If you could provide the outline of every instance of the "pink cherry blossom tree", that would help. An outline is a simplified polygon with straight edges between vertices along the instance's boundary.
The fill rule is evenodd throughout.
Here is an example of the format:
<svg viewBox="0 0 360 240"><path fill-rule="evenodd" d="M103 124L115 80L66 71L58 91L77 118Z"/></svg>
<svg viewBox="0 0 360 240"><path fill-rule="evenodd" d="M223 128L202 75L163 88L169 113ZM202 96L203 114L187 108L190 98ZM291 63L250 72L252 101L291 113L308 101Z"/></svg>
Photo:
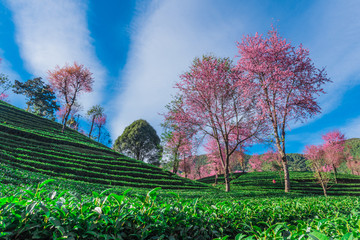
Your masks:
<svg viewBox="0 0 360 240"><path fill-rule="evenodd" d="M221 164L225 171L225 176L226 192L230 191L229 166L230 157L236 150L239 146L243 147L247 145L261 132L263 125L259 119L260 114L256 111L254 98L249 98L242 89L239 88L239 84L243 79L240 71L234 70L233 66L230 60L225 58L217 58L213 56L204 56L202 59L196 57L189 71L180 76L180 81L175 86L178 90L182 100L182 105L172 111L177 115L175 119L179 126L185 125L196 132L200 136L209 136L216 141L220 155Z"/></svg>
<svg viewBox="0 0 360 240"><path fill-rule="evenodd" d="M214 185L217 185L218 181L218 175L221 174L222 170L224 170L221 161L220 153L218 149L218 145L215 139L214 138L210 138L205 146L205 149L207 153L208 163L212 173L215 173L215 180ZM224 154L224 149L221 150L222 154Z"/></svg>
<svg viewBox="0 0 360 240"><path fill-rule="evenodd" d="M269 149L268 151L261 156L262 160L267 163L270 164L270 170L273 171L283 171L283 166L281 161L281 157L278 151L273 151L273 149Z"/></svg>
<svg viewBox="0 0 360 240"><path fill-rule="evenodd" d="M356 175L360 175L360 159L358 158L350 158L352 159L348 159L347 163L346 163L348 168L350 169L351 173L352 174Z"/></svg>
<svg viewBox="0 0 360 240"><path fill-rule="evenodd" d="M346 160L346 156L344 151L345 149L345 141L346 139L344 134L342 134L339 130L335 130L330 132L329 132L322 136L322 138L325 142L323 146L324 154L325 159L328 164L331 165L334 172L335 183L337 183L337 169L340 165L340 164Z"/></svg>
<svg viewBox="0 0 360 240"><path fill-rule="evenodd" d="M249 163L250 167L254 170L253 171L261 172L262 171L262 167L263 161L260 156L259 154L253 154L251 158L249 159Z"/></svg>
<svg viewBox="0 0 360 240"><path fill-rule="evenodd" d="M94 121L95 127L97 127L98 131L98 135L97 139L99 143L100 141L101 134L102 129L106 123L107 118L106 114L103 113L102 115L96 117Z"/></svg>
<svg viewBox="0 0 360 240"><path fill-rule="evenodd" d="M1 93L0 96L0 100L2 101L6 101L6 100L8 97L8 95L4 93Z"/></svg>
<svg viewBox="0 0 360 240"><path fill-rule="evenodd" d="M8 76L4 75L5 74L0 74L0 100L5 101L8 97L8 96L5 92L11 88L12 87L12 83L9 79ZM2 59L0 57L0 63Z"/></svg>
<svg viewBox="0 0 360 240"><path fill-rule="evenodd" d="M324 196L327 196L327 186L331 178L331 176L328 172L332 171L332 166L328 164L327 163L324 156L324 150L323 146L309 145L311 146L305 146L304 156L310 161L313 168L315 172L315 176L319 182L323 190L324 194Z"/></svg>
<svg viewBox="0 0 360 240"><path fill-rule="evenodd" d="M168 111L166 114L162 114L164 118L164 123L161 124L165 132L162 135L162 141L164 144L163 159L165 155L165 157L169 159L167 160L172 163L172 172L177 174L179 168L179 164L181 160L181 156L185 156L187 152L192 150L194 148L193 144L195 131L188 125L186 121L181 122L176 119L181 118L181 112L178 111L178 109L182 109L183 104L182 100L180 96L175 96L171 103L165 106Z"/></svg>
<svg viewBox="0 0 360 240"><path fill-rule="evenodd" d="M85 67L74 62L73 66L66 65L61 68L57 65L53 71L48 70L48 74L49 82L52 88L58 93L58 97L61 99L64 106L63 110L65 111L64 117L62 122L63 126L62 131L63 133L73 107L77 102L78 96L83 92L92 92L92 86L94 81L92 77L92 73Z"/></svg>
<svg viewBox="0 0 360 240"><path fill-rule="evenodd" d="M312 62L309 56L309 51L301 45L297 48L291 45L291 43L279 35L276 29L269 30L267 37L257 33L253 36L245 36L237 46L239 55L239 59L237 65L237 69L243 73L247 80L242 86L241 90L256 93L257 107L261 109L264 117L272 129L272 133L276 147L280 155L284 171L285 187L285 192L290 192L290 183L287 159L285 146L286 126L290 123L298 121L302 121L319 113L321 109L316 100L316 98L319 94L324 93L322 85L330 81L327 77L324 69L317 69Z"/></svg>

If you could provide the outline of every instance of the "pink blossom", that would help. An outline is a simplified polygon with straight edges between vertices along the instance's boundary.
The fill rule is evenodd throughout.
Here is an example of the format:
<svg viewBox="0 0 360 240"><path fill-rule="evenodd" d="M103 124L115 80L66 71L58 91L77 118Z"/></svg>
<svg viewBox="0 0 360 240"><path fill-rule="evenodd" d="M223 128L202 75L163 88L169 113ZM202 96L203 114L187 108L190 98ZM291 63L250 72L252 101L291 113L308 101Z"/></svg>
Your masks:
<svg viewBox="0 0 360 240"><path fill-rule="evenodd" d="M3 93L1 93L0 96L0 100L5 101L7 100L8 96L7 94Z"/></svg>

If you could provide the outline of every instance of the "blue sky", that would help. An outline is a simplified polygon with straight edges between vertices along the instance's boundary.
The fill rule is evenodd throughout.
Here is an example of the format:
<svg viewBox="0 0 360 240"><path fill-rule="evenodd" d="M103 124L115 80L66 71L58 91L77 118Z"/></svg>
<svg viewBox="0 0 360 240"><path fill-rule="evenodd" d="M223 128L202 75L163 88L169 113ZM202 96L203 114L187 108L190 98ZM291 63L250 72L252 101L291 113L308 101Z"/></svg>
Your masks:
<svg viewBox="0 0 360 240"><path fill-rule="evenodd" d="M305 144L318 144L321 140L321 134L334 129L339 129L345 133L348 138L360 136L360 2L355 0L337 1L281 1L197 0L129 1L19 0L0 1L0 72L7 74L10 79L23 81L35 77L41 77L46 80L46 72L56 66L76 61L85 65L93 72L95 80L93 93L82 96L80 101L85 110L96 103L105 106L109 121L108 127L113 139L120 135L125 127L135 120L143 117L161 134L161 117L158 113L165 111L164 106L169 102L174 91L172 87L179 75L187 70L194 58L210 53L223 57L236 58L236 41L241 41L242 36L247 34L266 33L272 24L277 25L280 34L296 45L301 43L309 50L316 67L326 67L328 75L333 82L325 87L327 94L318 98L323 112L304 123L292 124L287 134L287 152L302 152ZM20 96L10 94L10 103L23 108L25 100ZM266 150L258 146L250 151L260 153Z"/></svg>

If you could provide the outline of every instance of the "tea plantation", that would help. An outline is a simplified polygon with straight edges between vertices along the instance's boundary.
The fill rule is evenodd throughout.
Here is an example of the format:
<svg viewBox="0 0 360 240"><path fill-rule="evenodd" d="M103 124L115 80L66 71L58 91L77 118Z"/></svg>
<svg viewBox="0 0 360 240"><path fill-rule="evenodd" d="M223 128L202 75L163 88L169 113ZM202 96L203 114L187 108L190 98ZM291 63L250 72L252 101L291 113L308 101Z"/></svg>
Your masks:
<svg viewBox="0 0 360 240"><path fill-rule="evenodd" d="M360 177L351 175L339 175L339 184L330 183L329 197L323 197L321 187L315 181L311 172L290 172L292 191L288 194L283 193L282 177L276 172L257 172L232 175L231 192L225 194L222 183L212 188L214 177L194 181L183 179L161 169L121 155L70 129L66 129L65 133L61 134L61 125L26 112L0 101L0 239L247 239L360 239ZM219 184L224 180L219 176Z"/></svg>
<svg viewBox="0 0 360 240"><path fill-rule="evenodd" d="M61 125L53 121L43 118L37 116L12 106L0 100L0 156L1 162L17 168L45 174L52 177L59 177L83 182L96 183L114 186L114 185L147 188L161 187L167 189L186 189L209 188L206 185L182 178L154 166L126 157L83 135L72 129L68 128L61 134Z"/></svg>

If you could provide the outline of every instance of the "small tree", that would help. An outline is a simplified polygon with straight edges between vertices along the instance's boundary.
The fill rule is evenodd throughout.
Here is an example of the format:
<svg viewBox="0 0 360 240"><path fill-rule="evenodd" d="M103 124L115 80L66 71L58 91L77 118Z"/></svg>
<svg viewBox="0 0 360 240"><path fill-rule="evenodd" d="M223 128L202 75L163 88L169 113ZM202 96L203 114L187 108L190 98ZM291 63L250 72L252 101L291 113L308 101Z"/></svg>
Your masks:
<svg viewBox="0 0 360 240"><path fill-rule="evenodd" d="M310 161L313 168L315 172L315 177L319 182L323 190L324 194L324 196L328 196L327 195L328 184L332 176L328 173L333 170L330 164L329 166L325 160L323 146L319 146L311 145L309 146L305 146L304 156Z"/></svg>
<svg viewBox="0 0 360 240"><path fill-rule="evenodd" d="M345 136L338 130L334 130L322 136L322 138L325 142L323 146L325 160L326 160L327 164L331 165L334 172L334 175L335 183L337 183L337 168L339 168L340 164L346 160L345 152Z"/></svg>
<svg viewBox="0 0 360 240"><path fill-rule="evenodd" d="M96 117L94 122L96 127L97 127L98 131L98 135L97 139L99 143L100 142L101 132L102 129L106 123L107 117L105 114L101 114L103 115Z"/></svg>
<svg viewBox="0 0 360 240"><path fill-rule="evenodd" d="M7 78L9 77L3 74L0 74L0 100L5 100L8 96L5 92L9 89L11 88L12 84L10 80ZM0 57L0 63L2 59Z"/></svg>
<svg viewBox="0 0 360 240"><path fill-rule="evenodd" d="M97 118L102 117L104 113L104 108L99 105L94 105L96 106L92 106L87 112L87 116L88 118L91 122L91 124L88 136L91 137L91 134L93 130L94 124Z"/></svg>
<svg viewBox="0 0 360 240"><path fill-rule="evenodd" d="M74 105L77 101L79 95L83 92L92 92L92 86L94 81L92 77L92 73L85 67L74 62L73 66L66 65L61 68L57 65L53 71L48 71L49 81L52 88L57 91L59 97L62 101L64 106L62 111L65 111L64 117L62 121L63 126L61 131L64 132L65 127Z"/></svg>
<svg viewBox="0 0 360 240"><path fill-rule="evenodd" d="M245 172L247 164L245 154L243 150L239 150L241 151L237 151L232 155L234 155L233 158L237 161L234 161L234 163L237 162L237 163L240 168L243 174Z"/></svg>
<svg viewBox="0 0 360 240"><path fill-rule="evenodd" d="M159 160L161 155L162 149L160 146L160 139L157 134L155 130L147 121L140 119L141 120L134 121L131 125L127 126L121 136L116 139L113 148L114 150L134 158L143 161L147 161L152 164L159 165Z"/></svg>
<svg viewBox="0 0 360 240"><path fill-rule="evenodd" d="M11 81L7 78L9 77L3 74L0 74L0 100L4 100L9 97L8 96L5 92L10 89L12 84L11 85Z"/></svg>
<svg viewBox="0 0 360 240"><path fill-rule="evenodd" d="M54 113L59 110L59 106L56 101L56 97L53 91L50 86L44 83L40 77L38 78L30 79L23 83L19 81L15 80L15 84L13 86L13 92L17 94L21 94L26 96L27 102L27 107L26 111L38 114L39 115L54 120Z"/></svg>
<svg viewBox="0 0 360 240"><path fill-rule="evenodd" d="M260 172L262 171L262 168L263 160L262 160L260 155L258 154L253 154L251 158L249 160L249 164L251 168L255 171Z"/></svg>
<svg viewBox="0 0 360 240"><path fill-rule="evenodd" d="M163 159L166 158L172 163L172 172L177 174L179 167L180 160L180 156L190 149L191 149L195 146L191 146L195 131L185 123L179 123L176 119L176 113L177 109L180 109L183 103L181 98L178 94L170 103L165 106L168 111L167 114L162 114L164 117L164 123L161 124L165 132L162 135L162 142L164 143L163 154Z"/></svg>
<svg viewBox="0 0 360 240"><path fill-rule="evenodd" d="M285 192L290 192L290 181L285 148L286 126L290 123L296 121L302 121L319 113L321 109L316 100L316 98L320 93L324 93L322 85L330 81L327 77L324 69L316 69L309 56L309 51L300 45L297 49L293 46L285 39L280 36L276 29L271 29L266 37L258 34L254 36L245 36L238 45L239 60L238 61L237 69L245 74L247 81L242 84L242 91L256 93L256 97L257 107L261 109L264 117L273 131L273 137L275 141L275 145L280 155L284 171L285 187Z"/></svg>
<svg viewBox="0 0 360 240"><path fill-rule="evenodd" d="M173 163L172 172L176 174L177 174L179 168L179 164L181 160L181 156L185 155L185 154L187 150L192 147L190 146L191 142L184 133L180 132L179 132L175 130L165 139L166 143L163 151L170 152L170 156L171 160Z"/></svg>

